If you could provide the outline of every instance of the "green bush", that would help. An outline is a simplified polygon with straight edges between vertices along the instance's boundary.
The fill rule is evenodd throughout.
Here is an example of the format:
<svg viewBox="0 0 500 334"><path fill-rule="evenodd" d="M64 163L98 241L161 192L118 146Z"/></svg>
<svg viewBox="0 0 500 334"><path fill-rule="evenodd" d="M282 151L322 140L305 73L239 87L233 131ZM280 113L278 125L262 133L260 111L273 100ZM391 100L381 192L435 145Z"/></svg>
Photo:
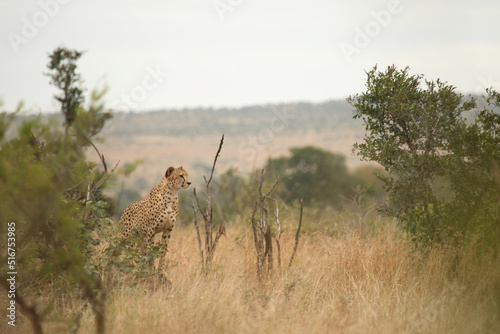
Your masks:
<svg viewBox="0 0 500 334"><path fill-rule="evenodd" d="M359 173L353 173L348 170L343 155L334 153L318 148L310 146L293 148L290 151L291 155L287 157L270 158L267 162L265 168L268 175L280 176L280 183L278 187L278 195L290 204L303 198L305 204L316 204L320 206L330 206L336 208L340 208L345 204L345 200L354 196L356 186L362 186L367 188L368 195L375 197L380 196L380 190L378 191L374 184L366 179Z"/></svg>
<svg viewBox="0 0 500 334"><path fill-rule="evenodd" d="M105 90L93 92L88 108L83 108L81 96L73 100L74 86L66 84L60 87L64 93L57 98L61 102L64 124L56 117L40 117L23 118L12 136L5 136L17 116L4 112L0 113L0 222L0 233L6 232L7 223L14 222L16 230L16 269L20 274L16 294L16 301L21 310L32 321L34 333L42 333L42 315L46 311L31 306L28 288L31 281L49 284L56 277L68 283L70 291L78 287L95 312L98 332L104 332L104 314L105 292L100 278L89 266L92 260L92 247L100 243L97 232L110 223L107 199L101 191L109 175L104 157L100 155L103 168L99 169L97 164L86 160L85 151L90 147L96 148L93 141L111 116L110 112L105 110L102 100ZM58 53L65 66L54 68L54 78L66 70L75 74L76 65L71 57L64 59L64 55L73 54L70 50L61 54L58 48L51 57ZM53 296L59 296L69 291L56 289ZM7 270L1 271L1 279L4 283ZM8 262L2 254L1 264ZM64 102L66 98L71 100L69 104Z"/></svg>
<svg viewBox="0 0 500 334"><path fill-rule="evenodd" d="M487 89L486 106L477 112L471 123L465 116L476 108L476 101L456 92L454 87L439 80L435 81L424 80L422 75L410 75L408 67L400 71L392 65L383 72L377 71L376 67L367 73L366 92L352 96L348 100L354 107L354 117L364 120L366 135L363 142L354 144L355 150L366 160L376 161L384 167L388 174L380 177L391 201L382 209L385 213L398 219L404 227L420 240L443 242L460 242L477 234L487 245L498 247L500 240L500 117L497 110L500 105L500 95L491 89Z"/></svg>

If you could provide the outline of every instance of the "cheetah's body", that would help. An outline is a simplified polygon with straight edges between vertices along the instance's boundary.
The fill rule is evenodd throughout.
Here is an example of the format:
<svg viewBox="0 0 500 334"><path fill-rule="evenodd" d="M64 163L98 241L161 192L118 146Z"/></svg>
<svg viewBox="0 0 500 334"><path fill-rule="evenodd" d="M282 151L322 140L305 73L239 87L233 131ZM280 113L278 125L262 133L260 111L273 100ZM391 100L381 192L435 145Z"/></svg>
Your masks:
<svg viewBox="0 0 500 334"><path fill-rule="evenodd" d="M147 242L152 243L156 234L163 232L162 237L162 241L167 241L175 224L179 212L178 197L179 190L188 188L191 183L188 178L187 172L181 167L177 168L169 167L160 183L151 190L150 195L146 198L131 204L125 209L119 222L119 225L122 237L127 237L137 232Z"/></svg>

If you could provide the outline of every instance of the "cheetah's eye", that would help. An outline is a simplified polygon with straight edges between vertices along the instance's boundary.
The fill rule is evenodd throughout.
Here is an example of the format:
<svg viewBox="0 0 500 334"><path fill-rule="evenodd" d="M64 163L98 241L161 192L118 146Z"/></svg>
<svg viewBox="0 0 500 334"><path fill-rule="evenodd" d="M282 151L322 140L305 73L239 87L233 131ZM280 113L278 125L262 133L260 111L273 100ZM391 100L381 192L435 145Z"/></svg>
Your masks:
<svg viewBox="0 0 500 334"><path fill-rule="evenodd" d="M184 179L185 179L184 175L180 175L181 178Z"/></svg>

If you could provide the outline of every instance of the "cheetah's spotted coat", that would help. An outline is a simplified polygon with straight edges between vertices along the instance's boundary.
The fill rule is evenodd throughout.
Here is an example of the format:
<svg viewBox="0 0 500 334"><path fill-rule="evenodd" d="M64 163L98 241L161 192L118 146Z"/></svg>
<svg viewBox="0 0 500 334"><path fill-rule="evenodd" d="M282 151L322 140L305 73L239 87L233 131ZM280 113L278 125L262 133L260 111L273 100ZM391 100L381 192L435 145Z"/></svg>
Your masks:
<svg viewBox="0 0 500 334"><path fill-rule="evenodd" d="M137 232L146 242L152 243L156 234L162 233L162 241L168 241L169 238L179 213L178 194L179 190L188 188L191 183L188 177L188 173L181 167L177 168L169 167L166 172L161 182L151 190L150 195L146 198L131 204L125 209L119 222L120 229L122 237L127 237Z"/></svg>

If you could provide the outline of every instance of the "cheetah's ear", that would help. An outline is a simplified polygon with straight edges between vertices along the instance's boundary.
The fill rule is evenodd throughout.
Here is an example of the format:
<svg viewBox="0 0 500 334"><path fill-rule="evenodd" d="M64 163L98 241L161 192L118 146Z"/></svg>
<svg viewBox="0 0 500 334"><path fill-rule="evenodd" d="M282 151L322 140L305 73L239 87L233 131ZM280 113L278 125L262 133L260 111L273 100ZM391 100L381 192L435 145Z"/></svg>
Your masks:
<svg viewBox="0 0 500 334"><path fill-rule="evenodd" d="M175 168L171 166L171 167L168 168L165 174L165 177L168 178L172 173L175 169Z"/></svg>
<svg viewBox="0 0 500 334"><path fill-rule="evenodd" d="M184 166L181 166L177 169L184 170L183 167Z"/></svg>

